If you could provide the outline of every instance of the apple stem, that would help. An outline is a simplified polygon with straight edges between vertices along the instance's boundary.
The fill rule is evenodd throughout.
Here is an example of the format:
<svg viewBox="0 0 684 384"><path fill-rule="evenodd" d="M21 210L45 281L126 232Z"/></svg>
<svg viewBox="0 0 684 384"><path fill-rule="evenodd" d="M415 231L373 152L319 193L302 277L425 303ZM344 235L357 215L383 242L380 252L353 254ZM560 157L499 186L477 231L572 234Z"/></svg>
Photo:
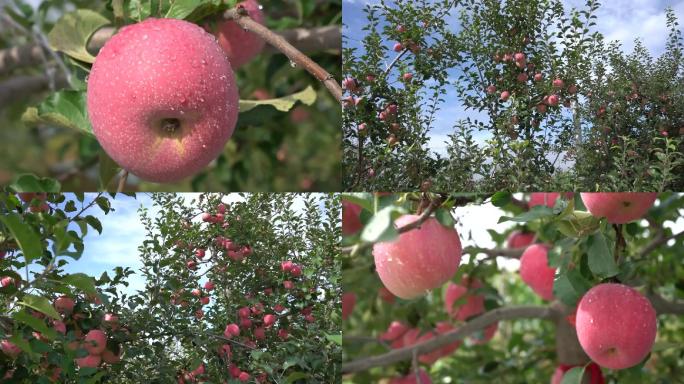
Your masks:
<svg viewBox="0 0 684 384"><path fill-rule="evenodd" d="M123 192L127 179L128 175L128 171L127 170L123 170L118 184L117 191L119 193Z"/></svg>

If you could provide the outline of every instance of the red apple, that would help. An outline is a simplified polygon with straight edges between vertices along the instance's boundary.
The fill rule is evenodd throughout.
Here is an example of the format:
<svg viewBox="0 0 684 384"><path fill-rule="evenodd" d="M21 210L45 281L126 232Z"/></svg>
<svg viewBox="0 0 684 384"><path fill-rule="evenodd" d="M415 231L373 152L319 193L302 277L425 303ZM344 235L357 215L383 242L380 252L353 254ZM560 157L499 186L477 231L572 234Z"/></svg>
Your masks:
<svg viewBox="0 0 684 384"><path fill-rule="evenodd" d="M414 298L440 286L450 279L455 273L460 263L461 255L461 245L458 233L454 228L447 228L443 226L434 218L429 218L418 228L402 233L394 241L376 243L373 247L373 253L376 269L381 280L387 289L398 297L406 299ZM416 221L420 217L416 215L403 215L395 221L395 226L400 227Z"/></svg>
<svg viewBox="0 0 684 384"><path fill-rule="evenodd" d="M103 331L95 329L90 331L86 334L83 346L91 355L100 355L104 350L106 346L107 336Z"/></svg>
<svg viewBox="0 0 684 384"><path fill-rule="evenodd" d="M642 218L654 204L657 197L657 193L636 193L626 192L624 193L581 193L581 197L584 204L592 215L598 217L606 217L609 223L618 224L627 223Z"/></svg>
<svg viewBox="0 0 684 384"><path fill-rule="evenodd" d="M505 102L510 98L510 92L508 91L503 91L500 96L501 100Z"/></svg>
<svg viewBox="0 0 684 384"><path fill-rule="evenodd" d="M535 237L535 233L530 232L512 231L507 240L507 244L508 248L522 248L531 245Z"/></svg>
<svg viewBox="0 0 684 384"><path fill-rule="evenodd" d="M363 225L360 219L360 215L362 208L358 205L349 201L343 200L342 203L342 231L343 235L348 236L353 234L357 232L363 228Z"/></svg>
<svg viewBox="0 0 684 384"><path fill-rule="evenodd" d="M77 358L76 360L76 364L81 368L96 368L100 365L101 361L101 356L99 355L89 355L82 358Z"/></svg>
<svg viewBox="0 0 684 384"><path fill-rule="evenodd" d="M459 285L449 281L445 291L444 302L445 311L453 318L460 321L465 321L474 316L484 312L484 296L473 292L482 286L481 282L476 279L463 276ZM465 302L454 306L455 302L463 297L465 297Z"/></svg>
<svg viewBox="0 0 684 384"><path fill-rule="evenodd" d="M576 319L576 327L578 339L583 349L592 360L603 367L613 369L625 369L638 364L648 355L652 348L655 340L657 328L656 313L648 299L632 288L622 284L606 283L597 285L591 289L583 296L578 305Z"/></svg>
<svg viewBox="0 0 684 384"><path fill-rule="evenodd" d="M342 295L342 320L346 320L352 313L356 303L356 294L352 292L347 292Z"/></svg>
<svg viewBox="0 0 684 384"><path fill-rule="evenodd" d="M549 301L553 300L553 285L555 274L555 268L548 267L548 260L547 256L548 250L548 246L541 244L534 244L525 249L520 259L520 274L523 281L532 288L534 292L542 298Z"/></svg>
<svg viewBox="0 0 684 384"><path fill-rule="evenodd" d="M55 309L60 313L64 314L68 314L72 313L75 304L73 300L67 296L61 296L55 300L54 305Z"/></svg>

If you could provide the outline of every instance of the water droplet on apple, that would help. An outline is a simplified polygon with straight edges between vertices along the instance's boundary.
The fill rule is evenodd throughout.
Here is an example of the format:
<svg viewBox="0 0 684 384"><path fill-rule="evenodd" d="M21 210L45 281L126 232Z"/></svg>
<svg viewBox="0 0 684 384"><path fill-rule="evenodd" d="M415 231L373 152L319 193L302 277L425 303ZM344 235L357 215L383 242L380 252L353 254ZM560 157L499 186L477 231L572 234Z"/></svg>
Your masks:
<svg viewBox="0 0 684 384"><path fill-rule="evenodd" d="M149 39L148 38L148 35L146 34L144 35L143 35L142 39L145 40Z"/></svg>

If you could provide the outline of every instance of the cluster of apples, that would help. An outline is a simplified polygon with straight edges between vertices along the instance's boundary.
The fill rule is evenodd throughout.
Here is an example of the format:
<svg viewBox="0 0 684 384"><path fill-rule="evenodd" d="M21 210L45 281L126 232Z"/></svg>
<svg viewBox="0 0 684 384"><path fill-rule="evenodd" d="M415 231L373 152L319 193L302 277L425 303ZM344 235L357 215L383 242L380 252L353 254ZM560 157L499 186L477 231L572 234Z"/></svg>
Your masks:
<svg viewBox="0 0 684 384"><path fill-rule="evenodd" d="M128 329L120 327L118 315L111 313L103 313L98 328L92 328L85 334L82 321L88 316L82 311L75 311L76 303L72 297L63 295L56 298L53 303L54 309L61 315L61 319L47 319L42 312L32 311L31 315L40 321L45 321L49 327L62 337L67 349L71 351L85 350L87 355L75 359L76 365L81 368L98 368L102 363L115 364L121 361L121 348L119 344L114 342L108 343L108 335L105 330L112 332L120 331L128 334ZM8 339L0 341L0 350L12 359L16 359L23 351ZM48 377L51 382L55 382L59 380L62 370L59 366L51 366L48 362L40 365L49 373ZM39 332L35 331L31 333L35 339L45 342L51 341ZM88 298L96 304L101 304L100 300L96 297Z"/></svg>
<svg viewBox="0 0 684 384"><path fill-rule="evenodd" d="M631 367L642 361L651 350L656 337L656 313L648 299L636 290L623 284L611 283L603 283L595 286L585 293L578 304L574 322L580 344L589 357L599 366L614 369L623 369ZM611 224L622 224L631 222L642 218L654 204L657 197L656 193L581 193L580 196L588 211L595 217L604 218ZM556 269L548 266L548 251L550 246L546 244L530 244L534 238L522 233L514 233L508 240L509 245L514 244L519 247L527 246L520 259L520 274L523 281L538 295L545 300L554 300L553 287ZM544 205L552 207L561 195L557 193L538 193L531 196L529 206ZM590 374L598 380L603 380L599 369L598 373ZM562 377L563 373L557 371L555 375Z"/></svg>
<svg viewBox="0 0 684 384"><path fill-rule="evenodd" d="M154 182L174 182L195 174L219 156L234 130L237 121L239 96L234 71L260 53L266 43L256 35L243 29L233 21L223 21L213 36L204 28L183 20L150 18L141 22L124 27L105 44L97 55L89 76L87 91L87 104L88 114L95 136L107 154L123 168L142 179ZM263 24L265 16L256 0L247 0L236 5L245 9L253 20Z"/></svg>

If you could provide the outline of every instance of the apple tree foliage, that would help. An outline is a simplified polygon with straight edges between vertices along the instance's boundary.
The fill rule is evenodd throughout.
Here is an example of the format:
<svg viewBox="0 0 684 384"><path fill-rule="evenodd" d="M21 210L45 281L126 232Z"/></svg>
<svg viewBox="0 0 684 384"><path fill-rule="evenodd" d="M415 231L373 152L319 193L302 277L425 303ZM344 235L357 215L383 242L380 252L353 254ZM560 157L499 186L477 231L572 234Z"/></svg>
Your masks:
<svg viewBox="0 0 684 384"><path fill-rule="evenodd" d="M81 240L88 231L107 231L92 213L98 208L111 215L110 195L48 194L43 208L40 198L25 203L14 194L1 195L0 246L4 257L0 262L0 278L11 277L19 284L4 284L0 291L1 314L0 341L10 341L20 349L16 356L0 351L0 374L3 383L100 383L167 383L171 382L272 383L334 382L340 378L341 342L340 315L339 198L332 195L244 194L244 200L220 206L221 194L189 195L153 194L153 205L139 208L140 219L146 229L146 240L139 246L140 270L119 267L98 277L64 272L66 264L77 262L88 243ZM78 367L74 359L88 355L80 341L90 329L103 329L108 336L107 347L119 356L121 361L90 368ZM76 302L72 313L58 313L52 301L65 294ZM144 287L131 295L122 291L133 273L144 278ZM300 273L283 272L281 263L288 260L300 267ZM225 336L227 324L240 324L240 336ZM249 323L242 323L238 312L246 307ZM239 247L240 256L228 250L226 240ZM108 313L119 317L115 323L105 320ZM266 314L275 316L270 326L264 323ZM66 325L63 333L55 324L57 320ZM216 220L202 221L204 212ZM287 289L285 280L293 284Z"/></svg>
<svg viewBox="0 0 684 384"><path fill-rule="evenodd" d="M344 41L343 77L347 79L343 116L345 189L350 190L466 190L470 191L525 190L680 190L682 186L684 117L684 76L683 41L675 12L666 10L667 31L665 52L655 59L639 41L631 54L624 53L620 42L608 42L598 31L598 0L587 0L581 8L568 8L562 0L518 0L502 2L477 0L437 1L397 1L366 5L364 9L368 22L351 36L362 36L360 48L351 40ZM453 125L444 153L436 153L429 135L446 120Z"/></svg>
<svg viewBox="0 0 684 384"><path fill-rule="evenodd" d="M71 0L41 1L35 10L26 0L12 0L0 6L0 11L12 24L3 19L0 34L0 50L19 49L21 53L38 43L45 46L42 60L6 70L0 64L0 89L3 93L0 120L8 128L0 131L3 155L1 180L5 185L24 174L50 178L60 182L64 190L100 190L116 188L115 176L120 169L102 150L92 132L86 108L86 88L89 71L99 48L91 39L100 28L117 28L153 17L184 19L202 26L214 25L222 12L234 6L238 1L142 1L94 1ZM139 189L180 191L197 190L306 190L333 191L339 189L340 135L337 128L341 113L337 102L319 82L303 69L293 66L284 54L264 52L235 72L241 100L239 117L235 132L216 161L192 178L177 184L157 185L134 179L128 180ZM305 30L334 25L340 21L341 1L301 0L296 4L280 1L263 2L267 28L275 32L297 29ZM339 52L322 48L308 53L311 59L339 79ZM19 83L27 85L10 96L14 86ZM49 81L39 80L46 75Z"/></svg>
<svg viewBox="0 0 684 384"><path fill-rule="evenodd" d="M449 382L487 383L495 380L508 383L549 382L557 365L575 366L562 384L579 384L581 372L590 362L576 338L574 314L577 303L590 288L604 282L618 282L636 288L650 300L657 313L658 330L655 345L645 360L632 368L621 370L601 369L606 382L633 383L675 383L682 375L684 294L682 252L684 241L681 220L684 209L684 194L662 193L642 220L616 225L588 213L579 196L558 199L552 207L540 206L528 207L529 196L499 192L492 195L411 193L388 195L354 193L343 195L343 200L360 205L360 230L343 238L343 313L344 351L342 369L345 383L373 383L407 376L413 378L417 368L425 370L434 383ZM400 215L418 212L437 218L445 226L455 226L464 244L462 263L450 282L458 284L465 275L480 281L483 286L473 288L470 294L483 296L484 308L462 322L450 317L444 306L447 283L414 300L403 300L386 291L376 272L371 249L373 243L395 239L399 234L391 222ZM544 301L522 281L512 261L519 258L525 248L509 248L507 240L514 231L533 233L535 242L549 244L548 264L557 269L553 287L554 301ZM427 358L436 348L413 354L414 348L427 341L446 337L437 327L445 323L457 330L478 325L458 337L461 343L455 350L440 355L433 361ZM462 226L470 220L480 222L473 208L487 203L497 222L512 224L506 230ZM399 345L384 336L392 322L401 322L404 326L418 330L420 337L405 336L401 339L410 351L395 359ZM485 337L493 320L499 321L492 339L483 342L476 339ZM457 307L470 302L465 296L455 301ZM490 238L493 246L480 244ZM353 294L356 301L346 299Z"/></svg>

